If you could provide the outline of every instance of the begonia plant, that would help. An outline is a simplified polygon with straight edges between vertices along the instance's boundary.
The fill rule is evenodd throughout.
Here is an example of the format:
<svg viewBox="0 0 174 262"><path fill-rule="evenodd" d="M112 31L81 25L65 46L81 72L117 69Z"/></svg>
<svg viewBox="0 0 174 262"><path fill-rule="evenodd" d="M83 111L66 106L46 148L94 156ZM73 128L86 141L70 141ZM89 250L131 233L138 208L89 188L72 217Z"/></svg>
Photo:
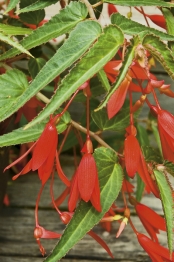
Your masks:
<svg viewBox="0 0 174 262"><path fill-rule="evenodd" d="M87 0L74 1L54 0L4 0L0 5L1 12L0 31L1 46L0 53L0 124L9 123L13 116L18 127L0 137L0 147L19 145L22 153L3 170L16 166L21 168L13 177L14 181L24 175L30 175L32 171L38 172L41 185L36 202L35 213L34 237L46 262L57 262L82 238L87 234L94 238L113 259L112 251L104 240L91 229L99 223L109 232L113 223L118 223L119 227L116 237L117 239L129 223L139 243L153 262L174 261L173 244L173 188L169 178L174 175L174 115L170 112L171 108L164 108L158 97L163 100L174 97L173 87L153 74L152 70L156 63L160 64L168 75L174 80L174 2L159 0L105 0L101 1ZM39 223L38 210L42 191L46 183L50 183L50 200L60 221L66 225L64 232L53 232L51 228L46 229ZM61 166L60 158L62 151L73 148L75 167L71 177L67 177ZM149 207L141 203L143 196L150 193L161 201L164 215L159 215ZM41 242L42 238L58 238L58 242L50 254L46 255L46 249ZM52 18L45 19L45 8L59 2L60 7ZM132 221L131 213L136 212L147 234L138 231ZM59 182L65 185L64 191L55 196L53 190L54 178L58 174ZM77 121L69 109L78 103L84 108L79 114L81 118ZM103 5L107 8L109 23L103 27L101 21ZM162 247L158 239L159 230L166 232L167 238L166 246ZM158 14L147 14L146 6L156 7ZM134 12L138 12L146 24L134 21ZM61 210L60 206L66 198L68 202L67 210ZM119 192L123 200L121 208L116 202ZM129 6L129 11L125 17L120 11ZM77 154L81 155L81 160L77 161ZM145 106L146 116L142 118Z"/></svg>

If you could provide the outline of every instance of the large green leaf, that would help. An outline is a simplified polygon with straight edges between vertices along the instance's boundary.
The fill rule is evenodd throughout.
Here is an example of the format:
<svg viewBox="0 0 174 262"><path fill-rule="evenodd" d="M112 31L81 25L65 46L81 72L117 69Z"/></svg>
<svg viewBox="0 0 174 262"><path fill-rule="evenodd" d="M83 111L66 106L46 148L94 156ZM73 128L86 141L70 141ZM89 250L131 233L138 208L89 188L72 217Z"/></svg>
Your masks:
<svg viewBox="0 0 174 262"><path fill-rule="evenodd" d="M7 13L12 10L12 9L16 7L16 5L21 1L19 0L10 0L8 5L5 11L5 13Z"/></svg>
<svg viewBox="0 0 174 262"><path fill-rule="evenodd" d="M61 12L50 19L50 20L41 27L40 27L33 31L33 33L23 39L20 43L23 47L27 49L27 50L47 42L48 41L59 36L63 34L68 33L74 28L77 23L85 19L88 13L87 9L85 5L79 2L71 2L68 6L60 11ZM19 50L13 48L5 53L0 57L0 61L17 55L21 53Z"/></svg>
<svg viewBox="0 0 174 262"><path fill-rule="evenodd" d="M168 241L168 246L171 253L173 249L173 220L174 216L173 207L173 202L172 191L170 186L165 176L161 171L155 170L154 171L154 172L158 187L160 192L161 200L163 208L166 224L167 233Z"/></svg>
<svg viewBox="0 0 174 262"><path fill-rule="evenodd" d="M76 210L75 214L66 228L62 237L57 245L49 256L45 260L45 262L56 262L64 256L83 236L93 228L93 226L99 222L103 216L108 210L114 201L117 197L122 185L123 176L123 172L121 167L117 162L116 155L114 151L102 147L95 150L94 156L97 164L100 185L101 193L101 198L102 212L98 213L90 203L86 203L82 200Z"/></svg>
<svg viewBox="0 0 174 262"><path fill-rule="evenodd" d="M17 110L24 104L41 89L44 87L74 62L81 57L81 56L97 38L101 32L101 27L97 22L93 21L85 21L78 24L76 28L71 32L69 37L67 41L60 47L56 53L45 65L41 70L37 76L33 81L27 90L21 96L17 97L13 104L14 105L9 105L9 108L4 110L4 114L1 114L0 119L6 118L8 114L10 115ZM58 109L57 105L55 109Z"/></svg>
<svg viewBox="0 0 174 262"><path fill-rule="evenodd" d="M23 127L17 129L12 131L12 132L0 136L0 147L12 145L21 144L36 141L39 137L44 129L45 125L49 120L49 118L48 118L45 120L40 124L30 128L26 130L23 129ZM60 122L58 123L57 128L58 133L62 133L65 129L66 131L67 126L71 120L68 112L66 112L61 118Z"/></svg>
<svg viewBox="0 0 174 262"><path fill-rule="evenodd" d="M111 16L111 20L112 24L115 24L121 28L125 34L132 35L138 35L142 37L146 35L151 33L155 35L160 37L161 39L169 41L174 41L174 36L169 32L171 35L165 33L155 29L151 28L129 19L119 13L115 13Z"/></svg>
<svg viewBox="0 0 174 262"><path fill-rule="evenodd" d="M164 42L160 41L161 40L157 37L153 35L148 35L146 36L145 36L143 41L142 43L145 48L162 64L166 71L170 76L174 81L174 57L171 51Z"/></svg>
<svg viewBox="0 0 174 262"><path fill-rule="evenodd" d="M28 28L24 28L15 26L8 25L0 23L0 32L2 32L6 35L23 35L28 34L28 35L32 33L32 30Z"/></svg>
<svg viewBox="0 0 174 262"><path fill-rule="evenodd" d="M24 47L17 42L13 40L8 36L0 32L0 41L4 42L14 47L18 50L18 52L22 53L26 53L27 55L32 56ZM4 55L1 55L0 58L1 61L1 57Z"/></svg>
<svg viewBox="0 0 174 262"><path fill-rule="evenodd" d="M126 75L129 68L132 63L133 59L134 59L135 51L137 47L140 42L138 36L133 39L132 38L131 44L128 48L127 52L118 76L116 82L110 91L104 99L99 106L95 111L97 111L101 109L106 106L107 103L111 96L120 85L125 78Z"/></svg>
<svg viewBox="0 0 174 262"><path fill-rule="evenodd" d="M16 12L18 14L26 12L29 12L38 10L43 9L48 6L49 6L58 2L57 0L39 0L35 2L36 3L31 4L26 7L21 9Z"/></svg>
<svg viewBox="0 0 174 262"><path fill-rule="evenodd" d="M107 112L105 108L104 108L101 110L96 112L92 112L92 117L94 121L100 129L101 130L119 131L124 129L128 126L130 121L130 117L129 115L130 109L128 108L123 109L113 118L109 120Z"/></svg>
<svg viewBox="0 0 174 262"><path fill-rule="evenodd" d="M160 0L153 0L155 1L149 0L103 0L104 3L110 3L115 5L126 6L151 6L168 7L173 7L174 5L174 4L165 2Z"/></svg>
<svg viewBox="0 0 174 262"><path fill-rule="evenodd" d="M16 99L24 93L28 86L28 82L26 76L21 71L17 69L12 69L14 70L8 70L4 75L3 73L0 77L0 84L1 88L0 95L0 115L12 105L15 103Z"/></svg>
<svg viewBox="0 0 174 262"><path fill-rule="evenodd" d="M93 46L77 64L63 80L56 92L51 101L45 108L38 117L33 120L29 125L33 125L41 121L46 117L55 111L55 109L62 105L83 83L89 79L96 73L109 61L110 61L117 51L119 47L123 44L124 37L120 29L113 25L110 25L104 29L104 33L100 36ZM83 39L80 40L83 41Z"/></svg>

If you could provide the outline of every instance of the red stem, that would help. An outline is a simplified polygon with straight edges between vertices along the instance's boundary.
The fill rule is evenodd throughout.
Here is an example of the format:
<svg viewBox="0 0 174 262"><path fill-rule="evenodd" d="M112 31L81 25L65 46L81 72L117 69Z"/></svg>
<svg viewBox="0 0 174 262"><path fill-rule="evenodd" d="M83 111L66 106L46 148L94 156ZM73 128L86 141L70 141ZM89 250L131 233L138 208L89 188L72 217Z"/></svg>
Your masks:
<svg viewBox="0 0 174 262"><path fill-rule="evenodd" d="M54 198L53 192L53 188L54 176L54 170L53 168L51 179L50 188L50 192L52 203L54 207L60 216L62 213L61 212L56 205Z"/></svg>
<svg viewBox="0 0 174 262"><path fill-rule="evenodd" d="M129 93L130 107L130 124L133 125L134 123L132 111L132 93L129 89Z"/></svg>
<svg viewBox="0 0 174 262"><path fill-rule="evenodd" d="M154 90L155 89L152 89L152 93L157 106L160 111L161 109L158 99Z"/></svg>
<svg viewBox="0 0 174 262"><path fill-rule="evenodd" d="M87 124L87 139L91 138L90 137L89 133L90 127L90 99L88 95L87 96L87 103L86 101L87 112L86 110L87 115L86 117L87 119L86 118Z"/></svg>
<svg viewBox="0 0 174 262"><path fill-rule="evenodd" d="M42 192L45 184L44 183L41 187L37 197L35 209L35 219L36 227L39 226L38 215L38 206Z"/></svg>

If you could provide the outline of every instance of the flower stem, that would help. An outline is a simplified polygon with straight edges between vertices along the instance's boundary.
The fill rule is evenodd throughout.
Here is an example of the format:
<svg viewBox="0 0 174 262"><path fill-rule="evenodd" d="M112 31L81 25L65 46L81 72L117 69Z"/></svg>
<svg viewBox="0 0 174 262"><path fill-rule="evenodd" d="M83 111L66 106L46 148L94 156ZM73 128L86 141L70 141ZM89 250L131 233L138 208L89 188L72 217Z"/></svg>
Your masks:
<svg viewBox="0 0 174 262"><path fill-rule="evenodd" d="M39 224L38 217L38 206L42 192L45 184L43 185L42 185L38 194L36 202L35 211L35 218L36 228Z"/></svg>
<svg viewBox="0 0 174 262"><path fill-rule="evenodd" d="M81 2L85 4L88 10L89 16L90 14L91 19L96 20L95 14L93 8L93 7L89 2L88 0L81 0Z"/></svg>

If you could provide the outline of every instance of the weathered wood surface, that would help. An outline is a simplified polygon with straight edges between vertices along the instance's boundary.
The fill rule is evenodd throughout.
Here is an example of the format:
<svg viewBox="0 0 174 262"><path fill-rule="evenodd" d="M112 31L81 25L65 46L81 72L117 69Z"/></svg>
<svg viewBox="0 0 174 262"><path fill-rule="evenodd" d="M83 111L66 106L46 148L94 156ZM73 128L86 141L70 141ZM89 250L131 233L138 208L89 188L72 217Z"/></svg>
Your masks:
<svg viewBox="0 0 174 262"><path fill-rule="evenodd" d="M3 262L17 261L22 262L28 262L30 261L41 262L44 260L41 256L37 245L33 236L33 230L35 225L34 218L34 211L35 203L40 186L40 182L36 173L31 173L21 177L15 181L10 181L8 187L8 193L11 203L10 207L7 207L2 210L0 218L0 261ZM118 228L118 223L115 222L111 233L105 232L100 225L95 227L94 231L102 237L108 244L115 258L114 260L111 260L105 251L101 248L99 244L93 240L90 236L86 236L68 253L66 258L61 260L63 262L71 262L81 261L85 262L90 261L121 261L133 262L139 261L148 262L150 261L148 257L139 245L135 236L132 231L131 227L128 225L119 239L114 238ZM55 210L50 207L49 185L47 185L43 193L40 204L39 217L40 224L49 230L62 233L65 227L60 220ZM61 158L61 163L63 164L65 172L70 176L73 172L72 157L66 155ZM161 207L160 202L151 195L146 195L143 201L156 210L161 213ZM48 254L52 249L58 240L41 240ZM133 215L132 219L137 229L141 232L145 232L138 218ZM63 189L57 178L55 181L54 193L56 197ZM160 237L160 243L166 247L166 238L162 234ZM121 207L121 202L117 200L117 205ZM65 203L63 207L64 209L66 204Z"/></svg>

